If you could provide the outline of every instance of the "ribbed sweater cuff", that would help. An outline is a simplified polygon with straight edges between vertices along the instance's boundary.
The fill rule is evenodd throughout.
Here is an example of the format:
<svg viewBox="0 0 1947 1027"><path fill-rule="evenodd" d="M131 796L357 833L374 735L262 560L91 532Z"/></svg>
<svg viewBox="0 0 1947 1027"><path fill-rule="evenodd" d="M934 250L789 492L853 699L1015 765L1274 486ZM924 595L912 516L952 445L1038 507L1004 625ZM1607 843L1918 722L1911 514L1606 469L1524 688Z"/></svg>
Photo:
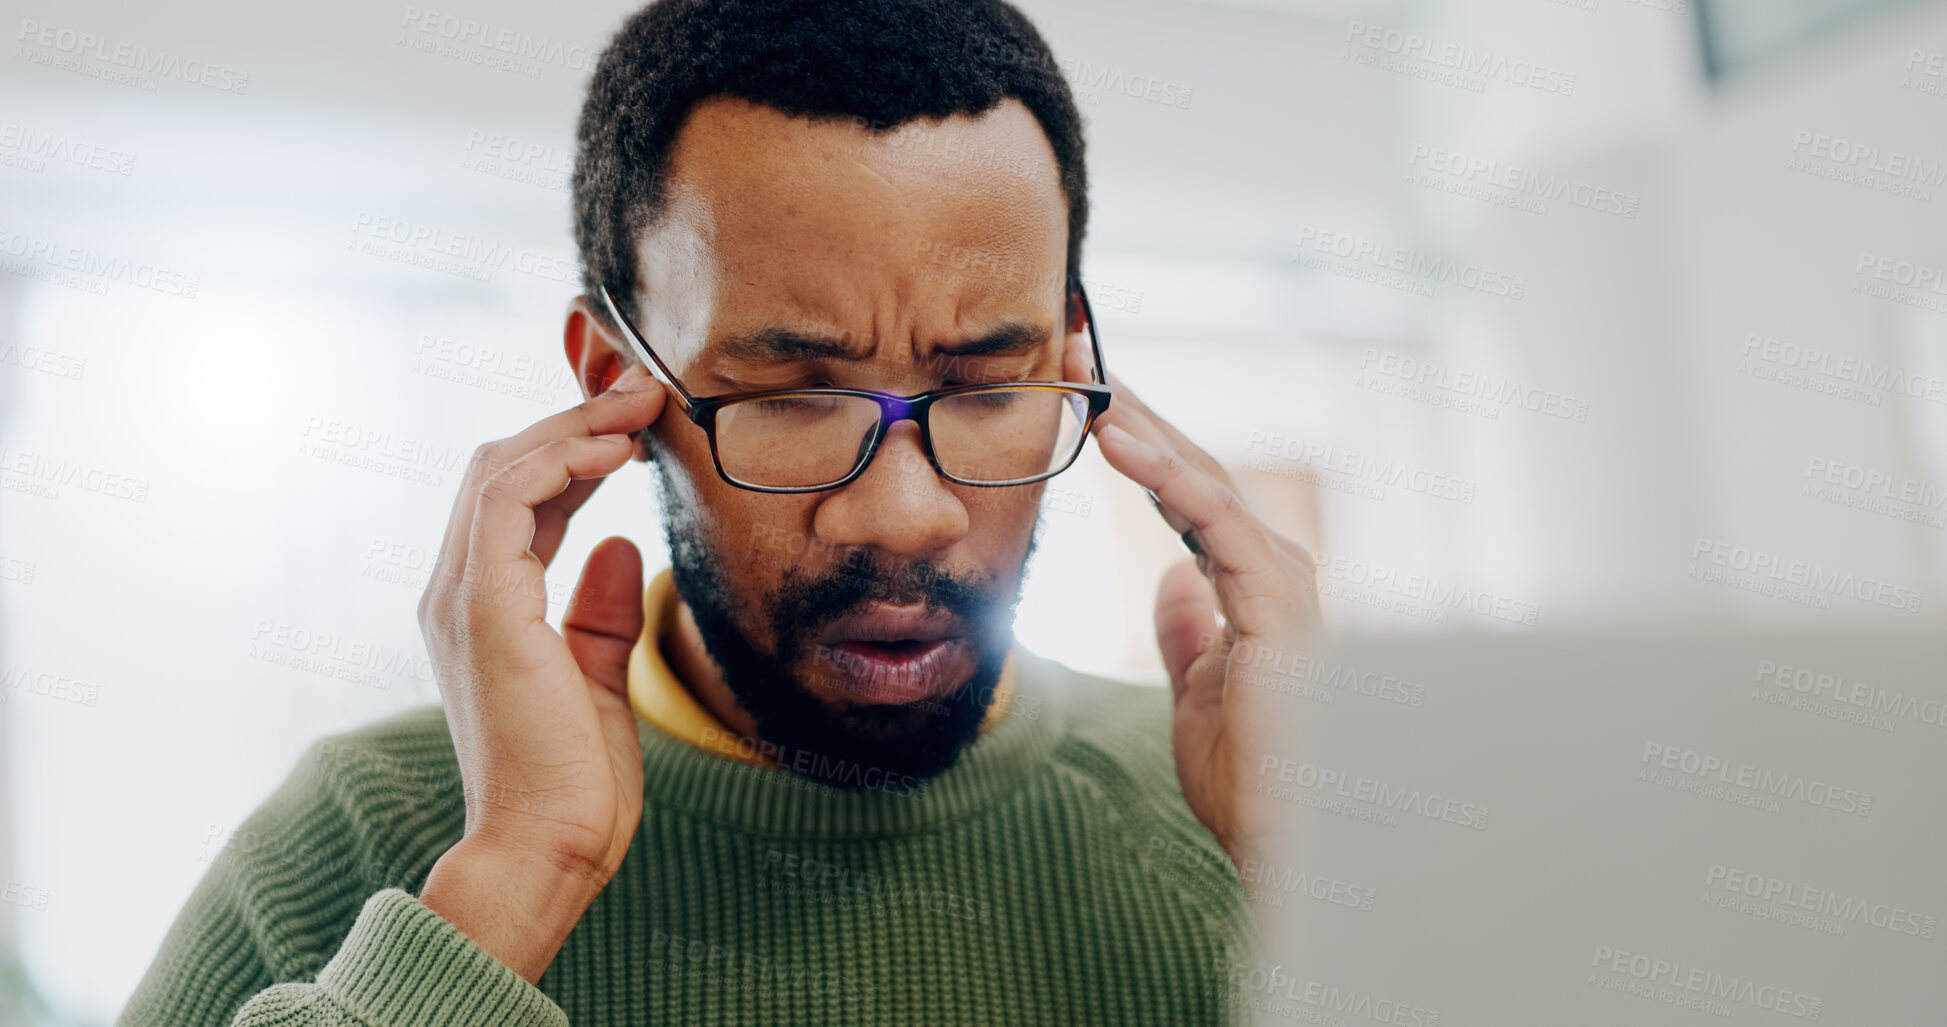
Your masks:
<svg viewBox="0 0 1947 1027"><path fill-rule="evenodd" d="M567 1027L567 1017L557 1004L406 891L392 887L370 895L339 951L319 973L315 983L332 999L365 1023L387 1027L457 1027L461 1025L508 1025L512 1027Z"/></svg>

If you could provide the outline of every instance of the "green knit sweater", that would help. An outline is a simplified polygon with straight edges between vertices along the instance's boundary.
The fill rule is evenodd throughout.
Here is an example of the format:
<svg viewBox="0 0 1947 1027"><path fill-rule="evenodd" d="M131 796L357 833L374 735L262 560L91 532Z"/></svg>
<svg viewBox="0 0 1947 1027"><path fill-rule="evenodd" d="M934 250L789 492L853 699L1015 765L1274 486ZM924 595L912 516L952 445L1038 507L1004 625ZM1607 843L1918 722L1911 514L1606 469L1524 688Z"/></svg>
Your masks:
<svg viewBox="0 0 1947 1027"><path fill-rule="evenodd" d="M903 1024L1209 1024L1241 1021L1235 980L1252 947L1249 907L1236 871L1182 799L1169 750L1169 692L1094 678L1022 651L1018 697L1005 718L977 739L954 768L921 786L835 791L787 771L726 760L640 723L646 782L642 826L617 874L583 916L536 987L523 980L414 898L436 859L461 837L464 819L459 769L441 708L419 708L313 744L291 776L241 827L199 883L118 1022L127 1025L340 1025Z"/></svg>

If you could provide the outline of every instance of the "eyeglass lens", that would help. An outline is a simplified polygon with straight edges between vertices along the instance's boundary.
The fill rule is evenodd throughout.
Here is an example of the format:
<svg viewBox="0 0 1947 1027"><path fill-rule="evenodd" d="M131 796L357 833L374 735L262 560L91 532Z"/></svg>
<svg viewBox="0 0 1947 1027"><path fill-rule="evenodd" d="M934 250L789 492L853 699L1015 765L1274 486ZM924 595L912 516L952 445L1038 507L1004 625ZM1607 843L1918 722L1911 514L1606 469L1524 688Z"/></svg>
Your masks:
<svg viewBox="0 0 1947 1027"><path fill-rule="evenodd" d="M858 467L881 417L879 402L863 396L802 394L755 398L727 404L716 411L717 456L726 475L745 483L768 488L809 488L841 481ZM1046 476L1068 465L1082 445L1089 404L1085 394L1050 388L1014 388L958 394L940 399L931 406L928 424L936 461L947 475L969 482L1000 483Z"/></svg>

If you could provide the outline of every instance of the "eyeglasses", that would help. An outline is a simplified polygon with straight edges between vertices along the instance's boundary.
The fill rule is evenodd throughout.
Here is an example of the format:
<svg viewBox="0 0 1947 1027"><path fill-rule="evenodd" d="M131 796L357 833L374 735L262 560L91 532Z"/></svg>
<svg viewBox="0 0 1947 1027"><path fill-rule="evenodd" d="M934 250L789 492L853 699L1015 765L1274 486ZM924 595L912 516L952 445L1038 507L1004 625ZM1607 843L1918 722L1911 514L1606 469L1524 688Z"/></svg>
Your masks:
<svg viewBox="0 0 1947 1027"><path fill-rule="evenodd" d="M905 396L875 391L826 387L772 390L710 397L693 396L649 347L604 284L598 288L608 312L638 356L672 392L688 418L706 432L717 471L726 482L748 490L772 493L807 493L841 487L863 474L892 424L909 419L917 423L925 456L940 475L960 485L991 487L1032 484L1066 470L1078 456L1095 419L1108 409L1112 395L1087 298L1078 281L1076 285L1094 355L1094 383L1015 382L956 386Z"/></svg>

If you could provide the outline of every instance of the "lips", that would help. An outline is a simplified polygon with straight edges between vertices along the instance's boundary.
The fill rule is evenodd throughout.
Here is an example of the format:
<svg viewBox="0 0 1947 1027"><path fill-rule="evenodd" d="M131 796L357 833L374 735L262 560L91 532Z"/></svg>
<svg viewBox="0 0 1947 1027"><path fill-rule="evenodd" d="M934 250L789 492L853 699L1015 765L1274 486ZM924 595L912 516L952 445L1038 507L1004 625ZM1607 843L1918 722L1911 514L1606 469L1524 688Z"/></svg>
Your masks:
<svg viewBox="0 0 1947 1027"><path fill-rule="evenodd" d="M849 701L866 704L906 704L943 694L956 685L968 648L967 636L959 621L950 615L917 606L893 606L878 604L860 613L848 615L833 622L817 639L817 653L838 690Z"/></svg>

